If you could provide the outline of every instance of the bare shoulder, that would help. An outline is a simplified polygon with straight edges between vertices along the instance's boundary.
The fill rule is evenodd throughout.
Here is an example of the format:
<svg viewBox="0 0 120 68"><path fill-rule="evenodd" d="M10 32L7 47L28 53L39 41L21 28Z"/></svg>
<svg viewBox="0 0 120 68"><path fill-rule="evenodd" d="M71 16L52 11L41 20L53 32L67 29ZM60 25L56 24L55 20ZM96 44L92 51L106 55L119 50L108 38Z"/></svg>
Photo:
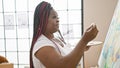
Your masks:
<svg viewBox="0 0 120 68"><path fill-rule="evenodd" d="M54 63L55 65L58 61L60 57L63 57L59 54L61 53L58 53L54 47L50 46L45 46L41 48L35 53L35 56L46 66L51 67L53 65L54 67Z"/></svg>

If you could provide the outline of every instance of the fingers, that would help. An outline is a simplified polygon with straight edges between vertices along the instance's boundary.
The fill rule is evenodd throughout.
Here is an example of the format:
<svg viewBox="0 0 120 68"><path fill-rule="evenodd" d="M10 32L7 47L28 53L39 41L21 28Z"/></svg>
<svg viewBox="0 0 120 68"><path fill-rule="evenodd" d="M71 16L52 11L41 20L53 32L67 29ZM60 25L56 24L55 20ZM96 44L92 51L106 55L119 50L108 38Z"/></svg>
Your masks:
<svg viewBox="0 0 120 68"><path fill-rule="evenodd" d="M82 39L88 43L90 41L94 39L97 35L98 34L98 30L95 24L92 24L85 32L83 35L83 38Z"/></svg>
<svg viewBox="0 0 120 68"><path fill-rule="evenodd" d="M91 24L86 31L88 32L91 31L94 26L94 24Z"/></svg>
<svg viewBox="0 0 120 68"><path fill-rule="evenodd" d="M88 34L89 41L93 40L97 35L98 34L98 30L95 24L94 23L90 26L91 27L87 29L89 30L85 31L88 33L85 34Z"/></svg>
<svg viewBox="0 0 120 68"><path fill-rule="evenodd" d="M97 33L98 35L98 30L95 24L93 27L94 36L96 37Z"/></svg>
<svg viewBox="0 0 120 68"><path fill-rule="evenodd" d="M98 28L97 30L96 24L92 23L90 31L94 32L96 35L98 32Z"/></svg>
<svg viewBox="0 0 120 68"><path fill-rule="evenodd" d="M97 36L98 32L98 30L95 24L91 30L92 35L93 39Z"/></svg>
<svg viewBox="0 0 120 68"><path fill-rule="evenodd" d="M95 31L96 28L97 30L95 23L92 23L88 29L86 30L87 32L94 31Z"/></svg>

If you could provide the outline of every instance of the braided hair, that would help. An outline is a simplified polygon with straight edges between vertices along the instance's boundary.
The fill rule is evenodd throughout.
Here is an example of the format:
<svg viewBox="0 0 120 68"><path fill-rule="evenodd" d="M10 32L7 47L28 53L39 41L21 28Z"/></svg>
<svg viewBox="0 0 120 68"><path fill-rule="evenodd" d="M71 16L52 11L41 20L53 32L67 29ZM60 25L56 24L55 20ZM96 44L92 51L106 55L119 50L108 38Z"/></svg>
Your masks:
<svg viewBox="0 0 120 68"><path fill-rule="evenodd" d="M50 14L50 10L54 8L51 7L51 4L47 2L43 1L39 4L38 4L35 10L34 15L34 22L33 33L33 37L31 46L30 51L30 68L34 68L33 63L32 57L32 53L34 45L38 38L42 33L43 35L46 28L48 21L49 16Z"/></svg>

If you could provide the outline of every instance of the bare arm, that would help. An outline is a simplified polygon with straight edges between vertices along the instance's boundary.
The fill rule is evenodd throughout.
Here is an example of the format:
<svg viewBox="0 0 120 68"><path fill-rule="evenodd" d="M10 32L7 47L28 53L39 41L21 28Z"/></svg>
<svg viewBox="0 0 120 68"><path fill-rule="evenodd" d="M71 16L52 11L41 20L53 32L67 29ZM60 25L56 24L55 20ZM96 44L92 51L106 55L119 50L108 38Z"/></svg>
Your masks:
<svg viewBox="0 0 120 68"><path fill-rule="evenodd" d="M65 56L61 56L53 47L47 46L42 48L35 53L37 54L35 54L38 59L48 68L75 68L83 55L84 52L86 48L87 43L95 38L98 32L98 31L95 25L93 25L89 27L84 34L82 38L78 43L72 52Z"/></svg>

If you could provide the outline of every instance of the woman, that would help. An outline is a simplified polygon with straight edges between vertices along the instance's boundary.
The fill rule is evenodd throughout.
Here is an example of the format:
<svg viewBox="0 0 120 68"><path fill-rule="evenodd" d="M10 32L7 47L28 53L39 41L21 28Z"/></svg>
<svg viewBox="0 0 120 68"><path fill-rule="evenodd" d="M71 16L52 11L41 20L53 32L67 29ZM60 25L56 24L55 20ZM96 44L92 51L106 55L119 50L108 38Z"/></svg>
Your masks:
<svg viewBox="0 0 120 68"><path fill-rule="evenodd" d="M32 44L30 52L30 68L75 68L81 59L81 57L82 57L85 50L90 48L87 46L86 46L89 41L93 40L96 36L98 32L98 31L95 25L92 25L87 29L82 38L78 43L74 49L68 54L67 55L64 51L65 47L64 41L63 43L62 41L55 38L53 34L57 31L59 31L59 19L57 13L51 6L48 2L44 2L44 1L40 3L36 8L34 15L34 33L33 37Z"/></svg>

